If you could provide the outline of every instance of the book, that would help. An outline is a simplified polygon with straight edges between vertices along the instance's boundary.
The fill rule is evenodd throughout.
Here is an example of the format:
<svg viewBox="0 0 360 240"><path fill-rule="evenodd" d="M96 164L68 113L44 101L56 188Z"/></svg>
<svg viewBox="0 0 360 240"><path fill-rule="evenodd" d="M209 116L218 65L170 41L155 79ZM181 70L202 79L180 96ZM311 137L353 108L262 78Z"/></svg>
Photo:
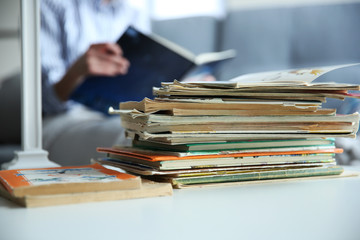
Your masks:
<svg viewBox="0 0 360 240"><path fill-rule="evenodd" d="M226 149L216 150L189 151L184 152L164 150L145 148L139 148L133 145L131 148L132 151L145 154L154 154L170 156L182 157L193 156L210 155L231 154L237 153L241 153L270 152L276 152L299 151L315 150L326 149L335 149L335 145L322 145L294 146L288 147L290 146L284 147L256 147L252 146L249 148ZM123 149L127 149L128 147L114 145L113 148L122 150Z"/></svg>
<svg viewBox="0 0 360 240"><path fill-rule="evenodd" d="M170 114L174 116L202 116L206 115L219 116L275 116L294 115L298 116L306 114L307 115L335 115L337 109L317 109L316 111L312 111L305 109L286 111L281 110L277 109L271 109L263 110L259 109L239 110L227 110L221 109L217 110L211 109L183 109L175 108L170 110Z"/></svg>
<svg viewBox="0 0 360 240"><path fill-rule="evenodd" d="M269 107L273 110L284 111L288 112L293 111L300 111L305 112L318 110L319 103L305 102L289 102L285 101L281 102L275 101L229 101L225 101L222 99L210 99L206 100L202 99L190 100L183 99L179 100L173 99L153 99L145 98L140 101L136 101L120 102L119 106L120 110L131 110L135 109L144 113L154 113L160 111L174 111L174 109L184 109L188 110L191 109L195 111L200 110L242 110L246 111L253 110L258 110L265 111L270 110ZM121 113L125 111L121 111L111 110L115 113Z"/></svg>
<svg viewBox="0 0 360 240"><path fill-rule="evenodd" d="M119 102L133 100L140 100L146 97L152 97L152 86L160 86L160 83L165 81L182 80L204 74L213 74L220 65L225 61L233 58L236 54L234 50L229 50L220 52L206 53L196 56L187 50L179 46L172 42L154 34L144 34L140 32L134 27L130 26L120 38L117 42L121 47L123 51L123 56L129 60L131 65L127 74L115 77L93 76L89 78L73 92L70 98L101 112L107 113L109 106L117 107Z"/></svg>
<svg viewBox="0 0 360 240"><path fill-rule="evenodd" d="M108 169L99 164L95 164L80 166L46 168L26 169L4 170L0 171L0 184L7 190L9 194L15 197L22 197L30 195L71 194L69 193L91 192L113 190L136 189L141 187L141 181L140 177Z"/></svg>
<svg viewBox="0 0 360 240"><path fill-rule="evenodd" d="M126 130L126 137L133 139L137 138L142 141L146 141L164 144L175 145L185 144L210 143L222 142L241 141L245 141L250 139L255 140L291 139L308 138L334 138L338 137L351 138L355 138L357 133L278 133L274 132L270 133L237 133L231 132L225 133L207 132L209 133L199 132L192 131L194 132L170 133L152 133L136 131Z"/></svg>
<svg viewBox="0 0 360 240"><path fill-rule="evenodd" d="M172 145L159 143L148 141L142 141L138 139L134 139L132 145L136 147L155 150L179 152L198 151L220 150L224 151L228 150L243 149L264 149L284 147L311 146L335 146L335 139L331 138L325 139L318 138L320 139L289 139L283 140L279 139L271 140L250 140L235 142L209 142L201 143Z"/></svg>
<svg viewBox="0 0 360 240"><path fill-rule="evenodd" d="M239 157L227 156L219 156L215 158L210 158L204 157L195 159L173 160L166 161L166 160L153 161L143 158L126 155L113 154L113 153L108 154L108 158L115 159L125 160L129 162L149 166L158 170L174 170L198 168L206 168L238 166L254 166L270 164L272 165L277 164L311 163L327 163L334 162L334 154L326 154L316 153L312 154L308 153L300 154L296 152L279 155L250 156Z"/></svg>
<svg viewBox="0 0 360 240"><path fill-rule="evenodd" d="M122 125L128 130L151 133L160 133L165 132L176 133L189 132L204 133L227 133L231 131L233 133L345 133L353 134L357 132L358 128L359 114L355 113L350 115L320 116L309 115L289 116L243 116L241 117L229 115L225 116L211 116L207 115L201 116L171 116L164 114L146 114L129 112L121 114Z"/></svg>
<svg viewBox="0 0 360 240"><path fill-rule="evenodd" d="M220 173L226 171L255 170L264 169L268 169L275 170L280 169L285 167L289 168L310 167L319 167L332 166L336 165L336 161L325 161L298 163L272 164L254 165L233 166L221 167L211 167L197 168L185 169L167 170L163 170L140 164L120 159L110 158L101 158L94 160L94 161L100 164L120 168L132 174L141 175L145 177L150 176L154 176L153 180L156 180L155 177L161 175L169 177L175 177L188 176L191 174L205 175L211 172Z"/></svg>
<svg viewBox="0 0 360 240"><path fill-rule="evenodd" d="M221 172L221 174L213 173L204 175L196 176L188 176L171 178L163 177L163 181L170 181L175 188L182 188L187 185L202 185L218 183L231 182L240 182L247 181L266 180L288 178L314 177L319 176L339 175L343 173L344 169L340 166L331 166L329 167L307 167L291 168L285 167L280 169L272 170L267 169L246 171L237 171Z"/></svg>
<svg viewBox="0 0 360 240"><path fill-rule="evenodd" d="M229 80L230 81L202 82L177 83L177 85L185 87L204 87L228 89L241 89L245 91L250 88L254 88L255 91L262 91L265 89L272 90L274 87L289 90L299 90L303 89L320 90L324 90L324 88L328 90L335 90L339 93L342 92L338 90L359 90L359 86L356 84L325 82L313 82L319 77L332 71L343 68L359 65L360 63L354 63L350 64L347 64L328 66L315 67L311 68L289 69L277 71L263 72L244 74ZM169 86L174 84L165 82L161 86Z"/></svg>
<svg viewBox="0 0 360 240"><path fill-rule="evenodd" d="M325 102L327 98L331 98L343 100L347 97L353 97L357 98L360 96L349 93L350 90L359 90L358 86L354 84L346 84L324 83L321 85L314 83L301 86L291 86L291 82L286 84L282 83L277 85L273 84L267 87L260 87L257 85L250 85L247 87L237 88L235 84L235 88L229 88L230 86L234 86L233 82L228 82L228 88L215 88L216 85L196 83L198 85L182 85L175 81L172 85L163 85L163 87L154 87L154 94L159 97L163 96L168 97L169 95L178 97L179 96L192 96L209 97L211 96L254 99L275 100L287 100L310 101L316 101ZM226 84L225 80L222 85Z"/></svg>
<svg viewBox="0 0 360 240"><path fill-rule="evenodd" d="M356 91L360 90L359 85L353 84L325 83L323 82L317 83L313 81L320 76L336 69L354 66L360 63L350 64L301 69L295 69L271 72L267 72L242 75L228 81L212 82L201 82L181 83L176 81L168 83L164 82L161 87L154 87L154 95L160 98L178 97L184 96L189 97L210 97L231 98L271 100L281 100L316 101L325 102L326 98L332 98L344 100L347 97L360 98L359 94L348 92L352 90Z"/></svg>
<svg viewBox="0 0 360 240"><path fill-rule="evenodd" d="M357 177L359 176L359 172L355 171L344 170L342 173L338 174L322 175L302 176L298 175L295 177L274 178L270 179L256 179L248 181L235 181L219 182L215 182L213 183L207 182L196 184L195 183L191 184L182 184L180 183L175 186L177 188L182 188L180 189L189 188L194 188L213 187L217 187L222 186L220 187L229 186L238 186L254 184L266 184L283 183L287 183L305 181L312 181L310 180L317 181L323 179L333 179L349 177Z"/></svg>
<svg viewBox="0 0 360 240"><path fill-rule="evenodd" d="M96 151L106 153L110 159L118 159L151 167L156 169L163 170L189 169L194 168L224 167L229 166L259 165L270 164L298 163L311 162L334 162L334 153L341 153L343 149L332 148L334 149L328 149L289 151L278 152L274 151L261 152L229 153L198 155L180 157L171 155L171 154L158 153L154 151L139 151L131 147L113 148L99 147Z"/></svg>
<svg viewBox="0 0 360 240"><path fill-rule="evenodd" d="M93 202L110 201L114 201L128 199L143 198L154 197L171 196L173 193L173 189L171 183L164 183L149 181L151 180L142 179L141 188L117 190L86 192L74 193L42 195L26 195L22 197L16 197L8 192L0 183L0 196L1 196L21 206L30 208L37 207L51 206L58 205L75 204Z"/></svg>

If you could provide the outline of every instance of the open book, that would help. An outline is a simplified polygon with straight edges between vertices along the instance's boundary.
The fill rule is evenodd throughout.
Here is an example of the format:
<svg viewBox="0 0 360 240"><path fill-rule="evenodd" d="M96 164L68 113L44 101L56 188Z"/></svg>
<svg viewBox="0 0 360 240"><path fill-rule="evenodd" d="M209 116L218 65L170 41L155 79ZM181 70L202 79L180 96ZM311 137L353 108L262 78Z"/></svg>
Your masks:
<svg viewBox="0 0 360 240"><path fill-rule="evenodd" d="M230 50L221 52L205 53L197 56L179 46L174 43L153 34L147 36L130 26L117 42L123 50L124 56L129 60L131 65L127 74L122 76L112 77L96 76L88 78L72 95L71 98L76 101L84 104L94 109L107 113L109 106L117 107L120 102L135 100L140 100L146 97L152 97L152 87L159 86L161 82L173 81L174 79L181 80L196 76L200 76L204 74L213 74L220 64L226 60L233 58L235 54L234 50Z"/></svg>

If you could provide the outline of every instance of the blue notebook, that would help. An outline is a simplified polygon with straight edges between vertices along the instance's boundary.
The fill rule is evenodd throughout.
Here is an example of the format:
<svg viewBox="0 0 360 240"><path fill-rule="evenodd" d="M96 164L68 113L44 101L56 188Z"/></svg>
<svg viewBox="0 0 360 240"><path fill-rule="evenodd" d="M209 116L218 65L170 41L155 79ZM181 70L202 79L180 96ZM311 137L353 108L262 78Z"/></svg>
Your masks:
<svg viewBox="0 0 360 240"><path fill-rule="evenodd" d="M118 108L120 102L131 101L139 101L146 97L152 98L152 87L160 87L161 82L170 82L174 80L181 80L192 75L202 74L205 72L213 74L218 65L226 60L233 58L236 53L232 50L214 53L207 53L195 56L190 52L173 43L154 34L148 35L142 33L130 26L120 38L117 42L121 47L123 51L123 55L130 61L130 67L127 74L114 77L98 76L88 77L85 82L75 90L71 96L72 100L79 102L93 109L107 114L109 107Z"/></svg>

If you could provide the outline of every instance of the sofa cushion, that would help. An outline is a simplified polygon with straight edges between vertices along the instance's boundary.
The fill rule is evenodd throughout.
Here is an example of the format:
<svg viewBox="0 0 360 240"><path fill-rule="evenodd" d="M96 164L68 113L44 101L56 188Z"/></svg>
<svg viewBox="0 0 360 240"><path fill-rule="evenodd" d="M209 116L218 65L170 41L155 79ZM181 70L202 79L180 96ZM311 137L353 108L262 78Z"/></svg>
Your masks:
<svg viewBox="0 0 360 240"><path fill-rule="evenodd" d="M15 74L5 79L0 81L0 140L0 144L21 144L21 108L20 85L20 74Z"/></svg>

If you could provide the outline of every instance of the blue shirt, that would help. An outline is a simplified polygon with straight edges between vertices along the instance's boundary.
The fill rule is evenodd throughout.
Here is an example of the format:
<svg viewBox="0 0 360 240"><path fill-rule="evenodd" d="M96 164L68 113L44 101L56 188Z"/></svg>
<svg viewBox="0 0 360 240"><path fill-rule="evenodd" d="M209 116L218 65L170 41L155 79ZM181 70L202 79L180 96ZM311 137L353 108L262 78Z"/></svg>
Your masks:
<svg viewBox="0 0 360 240"><path fill-rule="evenodd" d="M110 1L98 0L41 0L41 29L40 33L42 81L42 96L43 112L46 114L55 114L67 110L73 103L69 101L65 102L60 101L53 90L53 85L61 79L68 69L88 48L91 44L105 42L115 42L119 38L129 25L133 25L144 32L150 32L150 20L148 10L144 0L144 5L139 5L140 1L128 0L114 0Z"/></svg>

